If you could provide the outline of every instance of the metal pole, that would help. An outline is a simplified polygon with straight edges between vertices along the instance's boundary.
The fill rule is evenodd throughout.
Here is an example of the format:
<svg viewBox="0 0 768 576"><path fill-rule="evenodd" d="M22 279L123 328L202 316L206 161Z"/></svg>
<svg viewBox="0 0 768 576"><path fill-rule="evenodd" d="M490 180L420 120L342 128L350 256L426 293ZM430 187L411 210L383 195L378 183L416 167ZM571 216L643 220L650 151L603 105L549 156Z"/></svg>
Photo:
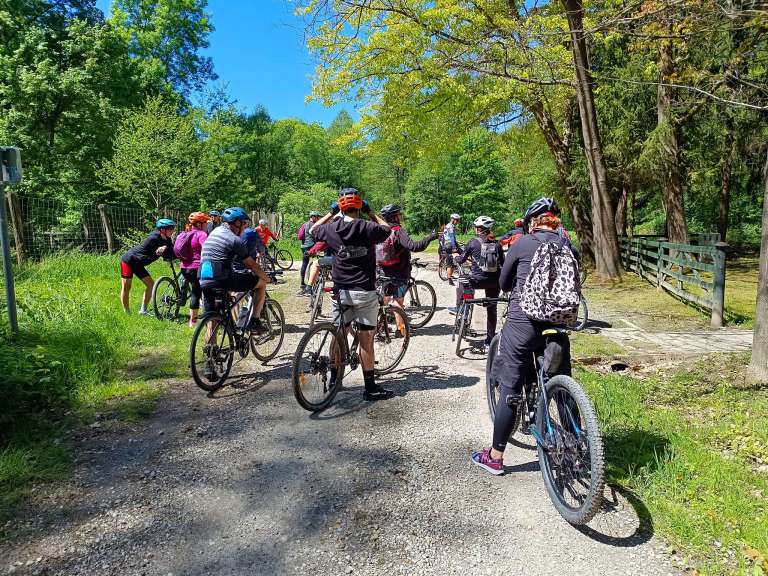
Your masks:
<svg viewBox="0 0 768 576"><path fill-rule="evenodd" d="M0 181L0 243L2 247L3 269L5 285L8 314L9 322L12 334L18 333L18 325L12 266L10 255L10 249L8 233L5 191L5 184Z"/></svg>

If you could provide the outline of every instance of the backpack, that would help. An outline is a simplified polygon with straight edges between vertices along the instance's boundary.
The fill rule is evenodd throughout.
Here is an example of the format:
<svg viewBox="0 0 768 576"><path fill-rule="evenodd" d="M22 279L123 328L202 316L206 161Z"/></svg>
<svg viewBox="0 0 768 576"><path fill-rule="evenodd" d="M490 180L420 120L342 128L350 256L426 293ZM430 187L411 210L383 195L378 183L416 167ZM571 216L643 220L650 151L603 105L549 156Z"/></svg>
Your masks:
<svg viewBox="0 0 768 576"><path fill-rule="evenodd" d="M194 236L194 230L190 230L186 231L183 231L177 235L174 245L174 253L182 262L186 261L188 262L193 260L194 256L192 250L192 239Z"/></svg>
<svg viewBox="0 0 768 576"><path fill-rule="evenodd" d="M481 252L478 264L481 271L488 273L494 273L498 271L499 267L499 246L498 242L494 241L485 242L481 241Z"/></svg>
<svg viewBox="0 0 768 576"><path fill-rule="evenodd" d="M303 235L299 237L302 241L301 248L305 250L312 247L315 242L311 234L310 230L313 224L311 221L309 221L304 223L302 228L303 232Z"/></svg>
<svg viewBox="0 0 768 576"><path fill-rule="evenodd" d="M400 263L401 255L403 252L402 248L398 249L398 232L400 228L399 226L395 226L386 240L376 246L376 262L378 266L386 267L393 266Z"/></svg>
<svg viewBox="0 0 768 576"><path fill-rule="evenodd" d="M527 316L534 320L560 325L571 323L576 319L581 298L581 289L579 281L579 265L572 251L565 241L559 245L554 242L542 242L534 254L530 271L520 295L520 307Z"/></svg>

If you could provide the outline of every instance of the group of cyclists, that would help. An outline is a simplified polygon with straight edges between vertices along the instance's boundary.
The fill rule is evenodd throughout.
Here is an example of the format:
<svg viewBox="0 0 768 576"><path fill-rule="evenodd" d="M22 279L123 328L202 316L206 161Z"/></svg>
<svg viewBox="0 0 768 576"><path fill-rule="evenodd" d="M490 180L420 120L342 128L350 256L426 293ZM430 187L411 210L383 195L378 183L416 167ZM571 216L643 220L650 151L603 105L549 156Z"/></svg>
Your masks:
<svg viewBox="0 0 768 576"><path fill-rule="evenodd" d="M343 188L325 214L312 211L296 233L302 247L301 284L298 296L308 296L319 266L329 266L334 289L333 316L343 315L344 327L357 327L364 384L363 398L368 401L386 400L394 394L376 382L374 343L380 292L387 301L402 307L407 283L411 276L411 254L425 250L430 243L438 239L441 257L448 258L448 281L456 286L456 305L447 309L455 315L466 290L483 290L487 299L498 299L500 292L509 293L509 305L492 368L493 374L501 386L491 447L472 453L472 462L495 475L503 473L503 452L520 411L521 391L532 360L532 352L541 346L548 323L532 319L520 306L520 289L528 278L533 258L541 244L550 243L573 249L561 223L559 205L551 198L542 198L533 203L509 232L497 240L494 234L495 220L481 215L472 222L475 235L463 248L456 237L462 216L453 213L448 223L419 240L412 239L405 229L403 209L395 204L385 205L377 215L355 188ZM159 258L179 258L182 272L192 291L189 324L194 327L201 303L205 312L214 310L217 292L252 292L255 307L246 328L258 335L266 330L260 318L270 277L261 264L268 242L279 239L263 219L252 229L248 214L241 208L233 207L220 211L190 213L185 229L173 239L176 223L166 217L157 220L155 229L143 242L127 251L121 258L121 298L124 310L129 313L129 295L133 275L146 285L139 314L146 314L153 282L146 267ZM497 333L496 301L488 305L485 351ZM456 282L456 270L466 266L466 275ZM570 374L570 361L562 362L561 372ZM566 339L563 347L566 360L570 357ZM330 368L331 383L337 377Z"/></svg>

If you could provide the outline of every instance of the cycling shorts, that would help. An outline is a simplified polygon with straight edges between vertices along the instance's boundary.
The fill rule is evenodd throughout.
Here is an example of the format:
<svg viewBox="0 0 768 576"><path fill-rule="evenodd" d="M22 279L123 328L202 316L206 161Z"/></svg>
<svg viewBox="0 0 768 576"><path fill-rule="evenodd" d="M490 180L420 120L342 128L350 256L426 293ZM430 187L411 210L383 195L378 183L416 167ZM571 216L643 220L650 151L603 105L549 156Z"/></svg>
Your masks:
<svg viewBox="0 0 768 576"><path fill-rule="evenodd" d="M143 265L138 263L128 262L122 259L120 263L121 273L121 278L127 279L131 279L134 275L141 280L151 275Z"/></svg>
<svg viewBox="0 0 768 576"><path fill-rule="evenodd" d="M346 326L350 325L352 322L356 323L359 330L374 330L377 324L379 305L379 294L375 291L365 291L341 289L339 292L339 299L342 306L346 308L344 312L344 322ZM338 313L338 303L336 297L332 301L332 308L334 319Z"/></svg>
<svg viewBox="0 0 768 576"><path fill-rule="evenodd" d="M408 279L390 278L378 280L378 285L382 288L385 296L399 299L404 298L408 288Z"/></svg>
<svg viewBox="0 0 768 576"><path fill-rule="evenodd" d="M202 280L201 285L203 296L203 306L206 313L215 309L214 295L217 291L236 292L245 292L250 291L257 287L259 280L256 276L249 272L234 272L226 278L211 280Z"/></svg>

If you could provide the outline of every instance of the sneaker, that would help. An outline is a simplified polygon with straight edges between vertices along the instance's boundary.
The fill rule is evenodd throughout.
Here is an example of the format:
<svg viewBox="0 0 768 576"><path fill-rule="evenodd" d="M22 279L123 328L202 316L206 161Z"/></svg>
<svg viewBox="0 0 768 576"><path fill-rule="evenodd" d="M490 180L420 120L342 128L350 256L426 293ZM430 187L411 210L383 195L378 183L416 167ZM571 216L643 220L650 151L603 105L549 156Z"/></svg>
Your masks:
<svg viewBox="0 0 768 576"><path fill-rule="evenodd" d="M143 309L140 309L138 313L139 315L144 316L149 316L150 314L147 310Z"/></svg>
<svg viewBox="0 0 768 576"><path fill-rule="evenodd" d="M300 297L304 297L308 295L308 291L307 287L301 287L301 288L296 294L296 296Z"/></svg>
<svg viewBox="0 0 768 576"><path fill-rule="evenodd" d="M474 452L471 457L473 463L494 475L502 475L504 471L503 459L493 459L490 454L490 448L478 452Z"/></svg>
<svg viewBox="0 0 768 576"><path fill-rule="evenodd" d="M367 389L364 392L364 400L369 401L374 401L390 399L394 396L394 392L390 390L384 388L376 384L373 388Z"/></svg>
<svg viewBox="0 0 768 576"><path fill-rule="evenodd" d="M248 330L258 335L264 334L268 332L268 329L259 318L253 317L248 326Z"/></svg>
<svg viewBox="0 0 768 576"><path fill-rule="evenodd" d="M458 308L456 307L448 307L447 309L450 315L456 315L458 311Z"/></svg>

